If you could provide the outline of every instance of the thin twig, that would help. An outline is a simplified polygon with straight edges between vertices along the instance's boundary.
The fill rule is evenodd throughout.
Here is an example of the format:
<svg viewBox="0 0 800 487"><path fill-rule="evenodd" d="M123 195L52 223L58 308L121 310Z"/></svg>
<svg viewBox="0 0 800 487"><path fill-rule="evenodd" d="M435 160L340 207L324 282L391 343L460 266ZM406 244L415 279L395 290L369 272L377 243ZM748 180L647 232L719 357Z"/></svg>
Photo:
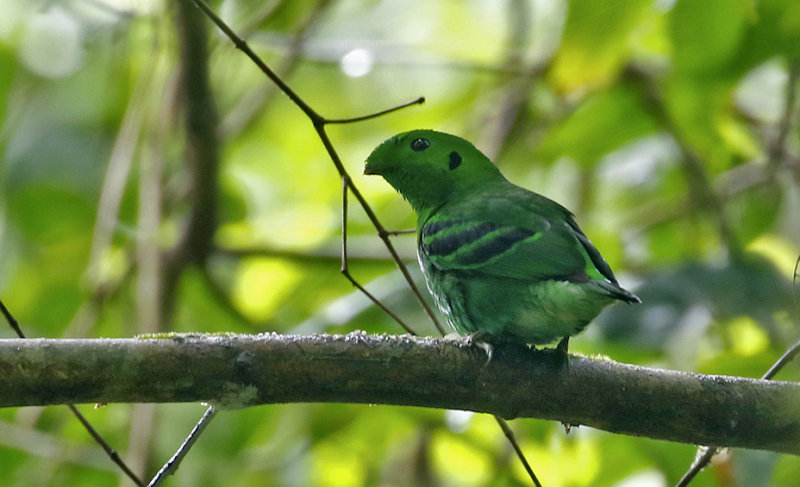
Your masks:
<svg viewBox="0 0 800 487"><path fill-rule="evenodd" d="M795 286L797 282L800 277L800 256L798 256L798 257L795 264L793 272L793 286Z"/></svg>
<svg viewBox="0 0 800 487"><path fill-rule="evenodd" d="M207 17L232 41L235 47L243 52L251 61L255 63L264 74L296 105L312 120L319 120L324 119L309 105L264 62L248 45L245 41L241 38L202 0L192 0L195 5L202 10Z"/></svg>
<svg viewBox="0 0 800 487"><path fill-rule="evenodd" d="M98 445L103 449L108 456L125 474L130 479L138 486L143 487L145 486L144 482L133 472L121 458L117 452L95 429L78 409L72 404L68 404L67 407L79 421Z"/></svg>
<svg viewBox="0 0 800 487"><path fill-rule="evenodd" d="M678 487L686 487L696 476L706 466L710 463L717 451L717 447L712 447L700 446L697 451L696 457L691 466L675 486Z"/></svg>
<svg viewBox="0 0 800 487"><path fill-rule="evenodd" d="M326 119L325 124L344 124L364 121L376 118L416 104L422 104L426 101L424 97L420 97L416 99L390 108L366 115L356 117L339 119Z"/></svg>
<svg viewBox="0 0 800 487"><path fill-rule="evenodd" d="M416 229L402 229L404 230L399 230L387 231L387 235L395 236L400 235L416 234Z"/></svg>
<svg viewBox="0 0 800 487"><path fill-rule="evenodd" d="M800 353L800 341L797 341L778 359L762 377L762 379L771 379Z"/></svg>
<svg viewBox="0 0 800 487"><path fill-rule="evenodd" d="M121 458L116 451L94 428L78 409L73 404L67 404L67 407L83 426L95 441L105 452L108 456L137 486L141 487L145 486L144 482L131 470ZM17 321L0 299L0 310L8 323L20 339L27 338L20 328Z"/></svg>
<svg viewBox="0 0 800 487"><path fill-rule="evenodd" d="M197 440L203 431L218 412L213 406L209 406L205 413L191 431L189 435L177 450L175 454L170 458L151 480L147 487L156 487L162 484L168 476L174 474L181 462Z"/></svg>
<svg viewBox="0 0 800 487"><path fill-rule="evenodd" d="M279 92L272 83L265 86L260 86L244 95L234 108L228 113L219 125L218 133L224 138L230 137L233 133L237 133L249 126ZM313 7L308 15L295 31L286 54L277 70L281 78L287 78L297 68L308 34L325 13L332 3L330 0L319 0ZM249 38L249 33L257 24L251 22L251 27L245 27L239 30L241 38ZM279 8L280 2L272 12L266 13L268 18ZM268 21L267 17L263 21Z"/></svg>
<svg viewBox="0 0 800 487"><path fill-rule="evenodd" d="M6 307L0 299L0 310L4 316L6 320L9 325L19 338L24 339L26 337L20 328L17 321Z"/></svg>
<svg viewBox="0 0 800 487"><path fill-rule="evenodd" d="M507 439L514 449L516 454L532 481L536 487L542 487L542 485L533 471L519 445L513 432L505 420L499 416L493 415Z"/></svg>

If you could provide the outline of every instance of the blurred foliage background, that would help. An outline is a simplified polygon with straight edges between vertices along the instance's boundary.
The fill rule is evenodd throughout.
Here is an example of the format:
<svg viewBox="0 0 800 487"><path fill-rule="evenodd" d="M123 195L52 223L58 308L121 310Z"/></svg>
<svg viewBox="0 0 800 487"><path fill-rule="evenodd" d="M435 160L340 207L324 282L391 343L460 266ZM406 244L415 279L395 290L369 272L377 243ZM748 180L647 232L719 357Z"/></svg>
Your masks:
<svg viewBox="0 0 800 487"><path fill-rule="evenodd" d="M375 145L397 132L424 126L466 136L491 156L511 180L568 206L626 287L641 295L644 305L612 307L570 345L573 351L606 354L619 361L691 371L759 377L799 335L791 279L800 240L800 154L796 96L800 66L800 4L792 0L507 0L503 1L297 0L224 0L211 6L316 109L328 117L356 117L425 95L427 102L372 121L328 127L334 145L361 190L388 229L413 228L413 213L382 179L361 177L362 162ZM340 276L341 182L307 118L195 9L157 0L0 1L0 295L30 337L126 337L149 331L340 333L361 329L380 334L403 331ZM491 417L451 411L330 404L288 404L219 414L168 485L383 486L527 485L525 474ZM567 436L559 423L521 419L513 424L525 452L545 486L661 486L674 484L692 460L695 447L576 428ZM6 486L130 485L64 407L0 410L0 477ZM204 410L201 405L118 405L82 410L138 473L148 478L174 451ZM422 334L436 335L362 211L351 201L349 225L352 274ZM697 486L797 486L800 459L764 452L738 450L720 457L691 484ZM392 237L419 283L413 236ZM202 73L184 76L189 55L206 59L210 88L203 93ZM199 128L186 124L186 107L199 107L194 92L206 103ZM209 48L191 55L179 33L202 26L191 45ZM792 363L777 379L800 380L800 366Z"/></svg>

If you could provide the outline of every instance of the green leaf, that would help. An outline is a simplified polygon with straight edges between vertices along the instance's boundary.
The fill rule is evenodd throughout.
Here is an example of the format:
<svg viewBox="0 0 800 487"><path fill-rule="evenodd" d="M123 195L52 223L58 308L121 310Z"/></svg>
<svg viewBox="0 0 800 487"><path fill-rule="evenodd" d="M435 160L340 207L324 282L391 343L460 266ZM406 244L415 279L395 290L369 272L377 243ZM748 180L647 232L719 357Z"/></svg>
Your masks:
<svg viewBox="0 0 800 487"><path fill-rule="evenodd" d="M635 90L625 85L620 85L612 88L608 91L591 96L568 118L551 129L538 149L539 158L550 161L563 157L570 157L585 165L591 165L605 155L617 149L629 141L658 130L658 125L646 108Z"/></svg>
<svg viewBox="0 0 800 487"><path fill-rule="evenodd" d="M756 3L756 14L757 22L753 23L741 48L740 57L746 63L757 64L776 55L780 55L792 59L800 57L800 4L795 0L761 0Z"/></svg>
<svg viewBox="0 0 800 487"><path fill-rule="evenodd" d="M570 2L569 13L563 36L563 41L554 61L550 77L561 90L568 92L581 88L603 86L613 79L625 61L630 49L629 36L652 2L641 0L620 0L600 2L589 0L575 0Z"/></svg>
<svg viewBox="0 0 800 487"><path fill-rule="evenodd" d="M735 222L735 230L740 242L745 244L755 239L770 228L777 218L783 199L783 193L773 185L763 185L738 195L727 203L727 216L731 222Z"/></svg>
<svg viewBox="0 0 800 487"><path fill-rule="evenodd" d="M725 67L735 56L742 40L746 25L746 16L745 3L738 0L678 0L671 13L669 30L674 50L673 59L676 69L697 72L714 71Z"/></svg>
<svg viewBox="0 0 800 487"><path fill-rule="evenodd" d="M697 154L703 162L707 162L719 169L730 167L731 155L720 134L722 121L726 119L730 108L730 100L735 80L724 76L711 76L700 79L676 73L667 80L664 91L664 101L668 115L676 125L676 129L689 145L689 149Z"/></svg>

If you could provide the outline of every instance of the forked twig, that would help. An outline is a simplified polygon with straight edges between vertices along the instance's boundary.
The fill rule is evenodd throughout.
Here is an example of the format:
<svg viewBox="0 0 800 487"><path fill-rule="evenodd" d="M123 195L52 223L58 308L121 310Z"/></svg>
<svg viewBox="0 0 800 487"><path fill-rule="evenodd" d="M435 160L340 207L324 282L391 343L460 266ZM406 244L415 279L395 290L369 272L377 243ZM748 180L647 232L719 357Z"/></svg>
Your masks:
<svg viewBox="0 0 800 487"><path fill-rule="evenodd" d="M340 272L349 282L392 318L403 328L409 333L416 336L418 334L398 316L365 288L350 274L348 261L347 238L348 206L348 188L346 180L342 176L342 232L341 263Z"/></svg>
<svg viewBox="0 0 800 487"><path fill-rule="evenodd" d="M139 487L145 487L145 483L133 472L121 458L116 451L97 431L74 405L68 403L67 407L83 426L95 441L105 452L108 456L125 474L132 481ZM6 307L0 299L0 310L5 318L9 325L20 339L25 339L26 335L22 332L17 321Z"/></svg>
<svg viewBox="0 0 800 487"><path fill-rule="evenodd" d="M415 295L427 314L440 332L444 335L444 330L430 305L426 301L395 248L389 239L387 230L382 225L374 212L349 175L331 142L325 130L325 126L330 123L344 123L345 119L328 119L318 113L304 100L283 80L223 21L214 12L203 0L192 0L207 16L233 43L235 47L241 51L296 105L310 120L344 183L356 199L377 231L381 239ZM424 98L419 98L411 102L372 114L350 120L357 121L366 120L404 108L410 105L424 102Z"/></svg>

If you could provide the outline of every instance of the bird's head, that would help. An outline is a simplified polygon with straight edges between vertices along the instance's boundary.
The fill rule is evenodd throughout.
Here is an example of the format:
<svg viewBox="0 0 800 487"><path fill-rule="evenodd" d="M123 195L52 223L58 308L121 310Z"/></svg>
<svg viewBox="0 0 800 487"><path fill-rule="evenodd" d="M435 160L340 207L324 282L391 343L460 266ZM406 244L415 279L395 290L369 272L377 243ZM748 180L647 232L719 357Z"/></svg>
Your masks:
<svg viewBox="0 0 800 487"><path fill-rule="evenodd" d="M435 209L452 198L468 197L470 193L487 184L503 177L489 159L468 141L456 136L431 130L415 130L399 134L385 141L374 150L367 159L364 174L374 174L383 176L412 206L418 214Z"/></svg>

